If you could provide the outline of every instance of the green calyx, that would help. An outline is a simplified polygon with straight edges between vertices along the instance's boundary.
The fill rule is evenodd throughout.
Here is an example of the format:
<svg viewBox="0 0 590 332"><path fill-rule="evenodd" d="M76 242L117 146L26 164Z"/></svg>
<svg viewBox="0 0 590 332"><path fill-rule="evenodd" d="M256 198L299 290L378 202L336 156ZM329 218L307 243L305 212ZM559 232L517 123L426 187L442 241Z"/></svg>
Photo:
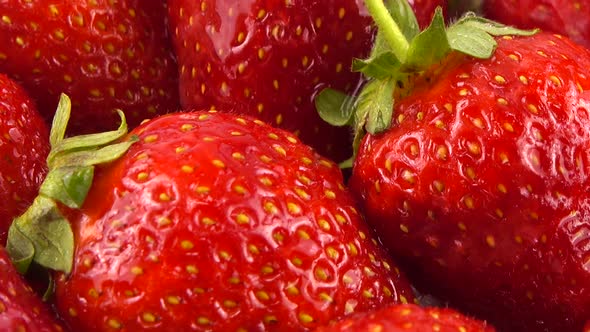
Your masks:
<svg viewBox="0 0 590 332"><path fill-rule="evenodd" d="M59 204L75 209L81 208L92 184L95 166L113 161L121 157L137 139L133 137L127 141L117 142L127 134L128 129L124 114L120 111L117 111L122 120L118 129L114 131L65 138L66 127L70 117L71 103L69 98L62 94L53 122L50 137L51 151L47 159L47 163L49 171L39 190L39 194L25 213L15 219L9 230L6 248L19 272L26 273L31 263L36 263L46 268L69 273L72 269L74 250L74 236L69 222L60 211Z"/></svg>
<svg viewBox="0 0 590 332"><path fill-rule="evenodd" d="M536 30L521 30L506 26L469 13L448 27L446 27L441 7L437 8L430 24L425 30L420 31L416 18L410 5L406 0L365 0L366 7L371 14L378 29L374 46L368 59L353 59L352 71L361 72L366 79L365 85L356 96L350 96L330 88L323 90L316 98L316 107L323 120L335 126L352 126L355 134L354 143L355 154L365 133L375 134L385 131L391 126L396 90L407 89L407 81L440 63L453 52L459 52L475 58L487 59L492 56L497 46L494 36L512 35L527 36L535 34ZM352 165L350 159L341 166Z"/></svg>

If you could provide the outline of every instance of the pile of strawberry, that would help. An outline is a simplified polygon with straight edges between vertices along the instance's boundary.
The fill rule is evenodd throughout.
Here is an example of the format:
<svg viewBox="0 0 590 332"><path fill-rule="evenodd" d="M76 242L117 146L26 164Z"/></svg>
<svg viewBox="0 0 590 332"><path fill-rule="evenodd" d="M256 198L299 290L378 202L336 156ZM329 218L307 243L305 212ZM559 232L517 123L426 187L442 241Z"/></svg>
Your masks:
<svg viewBox="0 0 590 332"><path fill-rule="evenodd" d="M572 0L447 0L171 0L165 1L113 0L8 0L0 2L0 249L0 331L461 331L590 332L590 48L590 4Z"/></svg>

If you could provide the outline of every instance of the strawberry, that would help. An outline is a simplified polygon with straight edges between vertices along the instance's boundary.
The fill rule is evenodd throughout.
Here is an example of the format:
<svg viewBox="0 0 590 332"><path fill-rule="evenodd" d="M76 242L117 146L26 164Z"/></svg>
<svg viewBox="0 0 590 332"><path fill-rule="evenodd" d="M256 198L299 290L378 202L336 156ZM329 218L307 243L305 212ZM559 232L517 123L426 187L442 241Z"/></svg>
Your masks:
<svg viewBox="0 0 590 332"><path fill-rule="evenodd" d="M45 160L49 152L49 132L35 105L21 86L6 76L0 74L0 91L3 100L0 104L0 151L0 200L0 243L5 244L7 232L13 218L24 212L36 195L40 185L47 171Z"/></svg>
<svg viewBox="0 0 590 332"><path fill-rule="evenodd" d="M0 330L5 331L55 332L63 331L63 329L52 315L49 309L36 295L17 272L10 260L4 248L0 245Z"/></svg>
<svg viewBox="0 0 590 332"><path fill-rule="evenodd" d="M521 0L517 1L509 0L483 0L483 10L485 15L490 18L506 24L524 28L541 28L550 32L556 32L567 36L584 46L590 48L590 5L587 1L569 0Z"/></svg>
<svg viewBox="0 0 590 332"><path fill-rule="evenodd" d="M180 96L182 106L186 108L214 108L258 117L269 123L294 132L306 143L315 147L320 154L338 161L350 156L350 147L341 143L350 139L349 131L342 128L334 128L321 121L314 107L313 98L322 88L328 86L352 92L360 82L360 75L348 71L353 57L363 56L373 39L374 29L360 0L329 0L321 1L299 0L249 1L245 4L227 0L219 1L170 0L169 5L169 17L180 70ZM431 8L435 1L426 1L423 12L428 20L432 14ZM417 7L425 1L417 1Z"/></svg>
<svg viewBox="0 0 590 332"><path fill-rule="evenodd" d="M372 78L353 103L359 106L350 115L362 121L356 123L360 145L349 184L368 220L391 253L405 265L419 288L470 313L491 321L502 331L580 331L584 322L590 315L590 271L588 261L587 231L590 227L590 198L587 191L590 171L590 116L590 51L559 35L518 31L469 14L445 31L441 17L437 14L430 28L408 40L392 31L380 31L388 39L379 41L380 52L357 65ZM397 23L385 11L380 0L369 0L379 26L386 30ZM328 90L319 95L343 98ZM360 139L365 128L369 134Z"/></svg>
<svg viewBox="0 0 590 332"><path fill-rule="evenodd" d="M360 313L328 326L318 328L313 332L372 332L377 331L400 332L474 332L493 332L496 330L487 324L465 316L455 310L447 308L423 308L413 304L407 304L403 305L394 305L386 307L370 313Z"/></svg>
<svg viewBox="0 0 590 332"><path fill-rule="evenodd" d="M118 119L114 109L119 108L126 110L132 127L144 119L178 108L177 70L166 31L165 1L121 0L117 1L97 0L71 0L58 2L46 0L5 0L0 6L0 70L22 83L36 101L40 111L48 121L52 119L60 93L65 92L73 98L74 110L71 129L72 133L88 133L113 127Z"/></svg>
<svg viewBox="0 0 590 332"><path fill-rule="evenodd" d="M339 168L304 145L292 134L249 118L220 113L188 112L164 116L145 123L114 145L120 157L110 156L114 146L102 144L121 136L124 128L101 139L101 148L92 147L100 140L82 136L62 139L64 114L55 119L49 174L33 206L14 223L9 241L16 261L26 269L27 257L43 266L63 271L56 279L56 307L73 331L151 330L170 331L196 329L225 331L271 329L286 331L314 327L353 312L372 309L382 304L414 301L412 291L398 269L387 257L354 207L352 197L344 186ZM62 184L63 175L54 175L55 171L66 172L77 189L51 189ZM99 161L89 182L76 167ZM79 194L75 199L62 193L85 192L82 205ZM67 113L68 105L64 99L57 114ZM48 236L53 246L49 247L39 233ZM16 248L23 241L35 249ZM69 219L72 228L68 231L62 221ZM32 226L44 227L44 232ZM54 226L45 223L52 219Z"/></svg>

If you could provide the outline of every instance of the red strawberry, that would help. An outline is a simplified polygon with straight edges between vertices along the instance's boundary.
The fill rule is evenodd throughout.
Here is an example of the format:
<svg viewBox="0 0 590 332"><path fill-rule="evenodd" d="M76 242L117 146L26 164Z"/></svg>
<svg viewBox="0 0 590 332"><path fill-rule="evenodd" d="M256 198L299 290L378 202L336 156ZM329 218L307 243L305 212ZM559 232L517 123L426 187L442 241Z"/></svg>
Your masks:
<svg viewBox="0 0 590 332"><path fill-rule="evenodd" d="M323 1L297 0L250 1L240 2L225 0L212 1L170 0L169 5L169 14L180 70L180 93L182 107L214 108L256 116L271 124L294 131L304 142L315 147L321 155L340 161L350 156L350 148L341 142L350 140L349 130L331 127L319 119L312 100L317 92L328 86L352 92L360 82L360 76L349 71L352 59L366 54L374 32L361 0L327 0ZM424 5L425 21L430 19L433 0Z"/></svg>
<svg viewBox="0 0 590 332"><path fill-rule="evenodd" d="M118 0L70 0L66 1L32 0L4 0L0 6L0 70L19 80L37 102L40 111L49 121L53 116L59 96L63 91L71 96L75 105L71 128L73 132L91 132L112 128L118 120L114 108L125 109L132 126L146 118L178 108L177 71L166 32L165 1Z"/></svg>
<svg viewBox="0 0 590 332"><path fill-rule="evenodd" d="M54 267L55 260L66 273L57 278L56 307L74 331L124 331L211 329L226 331L271 329L285 331L312 328L356 311L370 310L383 304L415 301L411 290L397 268L388 259L353 206L353 199L342 184L342 176L337 166L301 143L294 135L249 118L219 113L189 112L161 117L145 124L130 133L125 147L129 149L121 158L97 168L90 192L80 210L66 210L73 228L75 251L73 266L63 261L71 258L51 254L51 249L43 248L45 238L37 239L38 230L28 231L32 222L43 226L45 220L62 218L51 198L69 200L50 191L36 199L34 207L15 222L15 233L18 229L36 248L33 253L15 248L14 257L35 256L43 266ZM76 165L87 165L84 156L99 161L112 146L83 150L79 147L99 140L73 137L65 140L55 139L49 159L50 170L43 188L61 184L61 178L53 175L54 170L68 171ZM56 222L57 228L45 227L54 247L70 249L71 243L62 223ZM30 217L52 209L50 215L39 218ZM65 116L60 115L54 123L60 124ZM66 109L64 101L58 115ZM11 236L10 243L19 244ZM72 177L79 173L70 171Z"/></svg>
<svg viewBox="0 0 590 332"><path fill-rule="evenodd" d="M24 90L16 83L0 73L0 92L3 98L0 104L0 243L5 244L7 232L13 218L24 212L36 195L40 185L47 171L45 160L49 151L49 132L35 105Z"/></svg>
<svg viewBox="0 0 590 332"><path fill-rule="evenodd" d="M366 117L368 131L355 160L350 185L379 236L394 255L404 262L420 287L468 312L478 314L506 331L580 331L584 322L590 315L590 280L588 234L590 227L590 197L588 193L590 164L590 52L564 37L543 33L528 37L493 37L488 34L521 33L474 16L467 16L445 32L440 16L436 25L409 41L394 37L387 39L392 50L365 62L373 78L359 95L357 119ZM390 65L390 71L380 72L374 69L376 62ZM393 110L394 121L390 129L385 125ZM378 13L380 0L370 1Z"/></svg>
<svg viewBox="0 0 590 332"><path fill-rule="evenodd" d="M423 308L413 304L407 304L405 305L394 305L369 313L361 313L345 319L329 326L321 327L315 330L315 332L373 332L377 331L400 332L492 332L496 330L484 322L481 322L465 316L452 309L446 308Z"/></svg>
<svg viewBox="0 0 590 332"><path fill-rule="evenodd" d="M7 255L4 247L0 246L0 331L7 331L48 332L58 332L63 330L52 315L49 309L34 293L29 286L27 286L22 277L18 274Z"/></svg>
<svg viewBox="0 0 590 332"><path fill-rule="evenodd" d="M560 33L570 37L573 40L589 48L590 48L590 5L589 1L569 0L483 0L483 6L484 14L488 17L503 23L524 28L541 28L550 32Z"/></svg>

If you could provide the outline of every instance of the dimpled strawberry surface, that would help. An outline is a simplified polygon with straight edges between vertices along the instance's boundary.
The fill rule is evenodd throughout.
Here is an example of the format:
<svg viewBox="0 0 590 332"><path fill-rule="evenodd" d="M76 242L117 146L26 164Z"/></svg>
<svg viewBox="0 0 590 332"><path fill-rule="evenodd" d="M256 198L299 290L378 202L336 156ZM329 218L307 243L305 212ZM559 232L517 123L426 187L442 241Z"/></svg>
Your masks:
<svg viewBox="0 0 590 332"><path fill-rule="evenodd" d="M0 105L0 162L0 243L4 244L11 221L26 209L37 194L40 185L47 172L45 161L50 149L48 136L49 132L47 127L38 111L36 106L24 89L17 83L6 76L0 74L0 91L2 98Z"/></svg>
<svg viewBox="0 0 590 332"><path fill-rule="evenodd" d="M588 313L590 273L587 268L588 251L586 244L588 205L587 195L590 135L590 95L586 92L590 85L590 52L563 37L540 33L530 37L507 37L498 39L498 48L491 59L483 61L460 57L448 59L429 80L414 87L412 94L397 104L395 125L385 133L367 137L360 149L351 180L351 188L363 204L368 218L388 247L408 264L421 285L472 312L484 312L496 322L533 330L579 330Z"/></svg>
<svg viewBox="0 0 590 332"><path fill-rule="evenodd" d="M413 294L403 276L372 238L371 233L356 210L336 165L315 153L292 134L252 119L226 114L201 112L165 116L146 123L130 133L140 138L120 160L97 170L96 179L78 218L71 219L76 239L76 257L71 274L59 277L57 281L57 308L74 330L109 331L116 329L170 331L187 329L228 331L243 330L270 330L293 331L311 328L353 312L371 309L383 303L399 303L413 301Z"/></svg>
<svg viewBox="0 0 590 332"><path fill-rule="evenodd" d="M116 126L118 118L114 109L124 109L131 125L135 126L145 119L156 115L178 110L178 80L175 60L166 28L165 1L112 0L71 0L63 1L41 0L4 0L0 5L0 71L19 81L27 90L49 124L52 118L61 93L66 93L71 97L74 107L71 124L68 129L70 134L89 133L108 130Z"/></svg>

